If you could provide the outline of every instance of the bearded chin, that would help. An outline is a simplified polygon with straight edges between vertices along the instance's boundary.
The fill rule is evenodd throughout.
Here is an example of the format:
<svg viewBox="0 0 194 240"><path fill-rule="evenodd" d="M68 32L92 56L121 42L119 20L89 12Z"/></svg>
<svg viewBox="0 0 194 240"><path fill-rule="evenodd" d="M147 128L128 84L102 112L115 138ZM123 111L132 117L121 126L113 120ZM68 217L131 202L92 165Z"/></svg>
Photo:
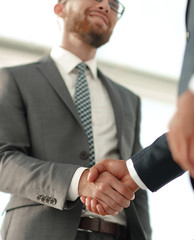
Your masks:
<svg viewBox="0 0 194 240"><path fill-rule="evenodd" d="M84 20L80 21L80 20L79 16L78 18L73 20L69 26L70 30L76 34L78 38L84 42L85 43L95 48L98 48L108 42L112 33L113 32L108 29L107 31L103 31L101 27L102 26L95 25L97 26L94 26L88 21L86 17L85 18Z"/></svg>
<svg viewBox="0 0 194 240"><path fill-rule="evenodd" d="M107 34L109 33L102 33L104 34L100 33L102 34L95 32L97 31L89 31L91 32L84 33L80 33L79 37L80 37L81 40L92 47L97 48L98 48L108 42L110 37L111 33Z"/></svg>

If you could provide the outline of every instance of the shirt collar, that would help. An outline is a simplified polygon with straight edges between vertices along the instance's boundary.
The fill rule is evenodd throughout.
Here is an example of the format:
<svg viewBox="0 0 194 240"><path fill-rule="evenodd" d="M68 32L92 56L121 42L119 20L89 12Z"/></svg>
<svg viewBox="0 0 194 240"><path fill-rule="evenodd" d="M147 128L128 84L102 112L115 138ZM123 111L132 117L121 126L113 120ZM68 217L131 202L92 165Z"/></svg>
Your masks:
<svg viewBox="0 0 194 240"><path fill-rule="evenodd" d="M82 60L78 57L69 51L60 47L56 46L58 47L53 47L51 51L51 57L56 63L58 65L64 69L67 74L69 74L78 64L82 62ZM88 67L90 70L92 74L95 79L97 78L97 63L95 58L94 58L85 62L85 63Z"/></svg>

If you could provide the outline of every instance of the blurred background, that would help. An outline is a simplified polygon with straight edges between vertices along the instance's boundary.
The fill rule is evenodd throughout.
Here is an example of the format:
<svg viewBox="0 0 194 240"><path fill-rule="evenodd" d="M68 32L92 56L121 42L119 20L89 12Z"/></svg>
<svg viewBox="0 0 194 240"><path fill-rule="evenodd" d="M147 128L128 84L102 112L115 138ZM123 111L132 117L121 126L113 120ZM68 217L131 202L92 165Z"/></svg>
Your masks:
<svg viewBox="0 0 194 240"><path fill-rule="evenodd" d="M185 14L186 0L123 0L126 10L124 15L119 21L109 43L99 49L98 56L99 68L102 70L115 81L132 90L142 98L142 105L141 142L144 148L150 144L160 135L167 131L168 127L168 123L175 110L177 93L177 84L179 79L183 57L185 44ZM55 0L35 0L33 1L15 0L4 1L0 0L0 67L6 66L10 66L33 61L38 59L49 52L52 46L59 44L60 38L60 32L57 19L53 12L53 7L56 2ZM151 221L153 232L153 240L194 240L193 216L194 212L194 207L193 203L194 197L189 180L189 176L186 172L185 174L164 187L159 191L154 193L149 192L149 200ZM3 211L9 199L9 194L0 192L0 228L4 217Z"/></svg>

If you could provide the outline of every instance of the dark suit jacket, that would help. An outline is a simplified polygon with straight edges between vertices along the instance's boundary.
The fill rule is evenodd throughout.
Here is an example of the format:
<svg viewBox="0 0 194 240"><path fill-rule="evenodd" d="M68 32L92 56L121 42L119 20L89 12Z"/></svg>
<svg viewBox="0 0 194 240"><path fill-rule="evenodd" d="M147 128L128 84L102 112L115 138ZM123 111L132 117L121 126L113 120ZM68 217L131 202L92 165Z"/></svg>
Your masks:
<svg viewBox="0 0 194 240"><path fill-rule="evenodd" d="M47 56L40 61L32 64L4 69L0 70L0 191L11 193L12 195L7 207L2 232L2 240L32 240L36 239L47 240L74 240L80 219L82 205L79 199L74 202L66 200L68 189L74 172L81 166L89 167L89 146L86 134L81 123L74 104L64 82L51 58ZM140 99L134 94L110 80L98 70L98 76L105 86L110 97L115 114L119 146L118 149L121 159L128 159L131 155L140 150L139 137L140 111ZM147 202L147 196L145 191L139 191L134 202L126 211L131 240L139 240L150 239L150 229Z"/></svg>
<svg viewBox="0 0 194 240"><path fill-rule="evenodd" d="M170 181L181 175L184 171L173 161L168 145L165 133L155 141L152 145L141 151L139 153L132 157L132 159L135 168L138 174L141 179L152 192L157 190ZM188 35L184 58L182 71L180 80L179 85L179 94L180 94L187 89L188 83L191 77L194 73L194 0L190 0L188 3L186 13L186 23L187 37ZM191 179L193 187L194 187L194 180Z"/></svg>

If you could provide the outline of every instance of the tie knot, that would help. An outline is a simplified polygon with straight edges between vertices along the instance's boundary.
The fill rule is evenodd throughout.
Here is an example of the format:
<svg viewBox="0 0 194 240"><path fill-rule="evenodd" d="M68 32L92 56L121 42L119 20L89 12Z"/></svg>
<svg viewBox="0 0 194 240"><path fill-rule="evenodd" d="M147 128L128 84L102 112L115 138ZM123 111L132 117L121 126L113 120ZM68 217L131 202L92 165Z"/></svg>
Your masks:
<svg viewBox="0 0 194 240"><path fill-rule="evenodd" d="M76 70L77 68L79 73L84 73L86 71L87 65L84 63L82 62L76 66Z"/></svg>

